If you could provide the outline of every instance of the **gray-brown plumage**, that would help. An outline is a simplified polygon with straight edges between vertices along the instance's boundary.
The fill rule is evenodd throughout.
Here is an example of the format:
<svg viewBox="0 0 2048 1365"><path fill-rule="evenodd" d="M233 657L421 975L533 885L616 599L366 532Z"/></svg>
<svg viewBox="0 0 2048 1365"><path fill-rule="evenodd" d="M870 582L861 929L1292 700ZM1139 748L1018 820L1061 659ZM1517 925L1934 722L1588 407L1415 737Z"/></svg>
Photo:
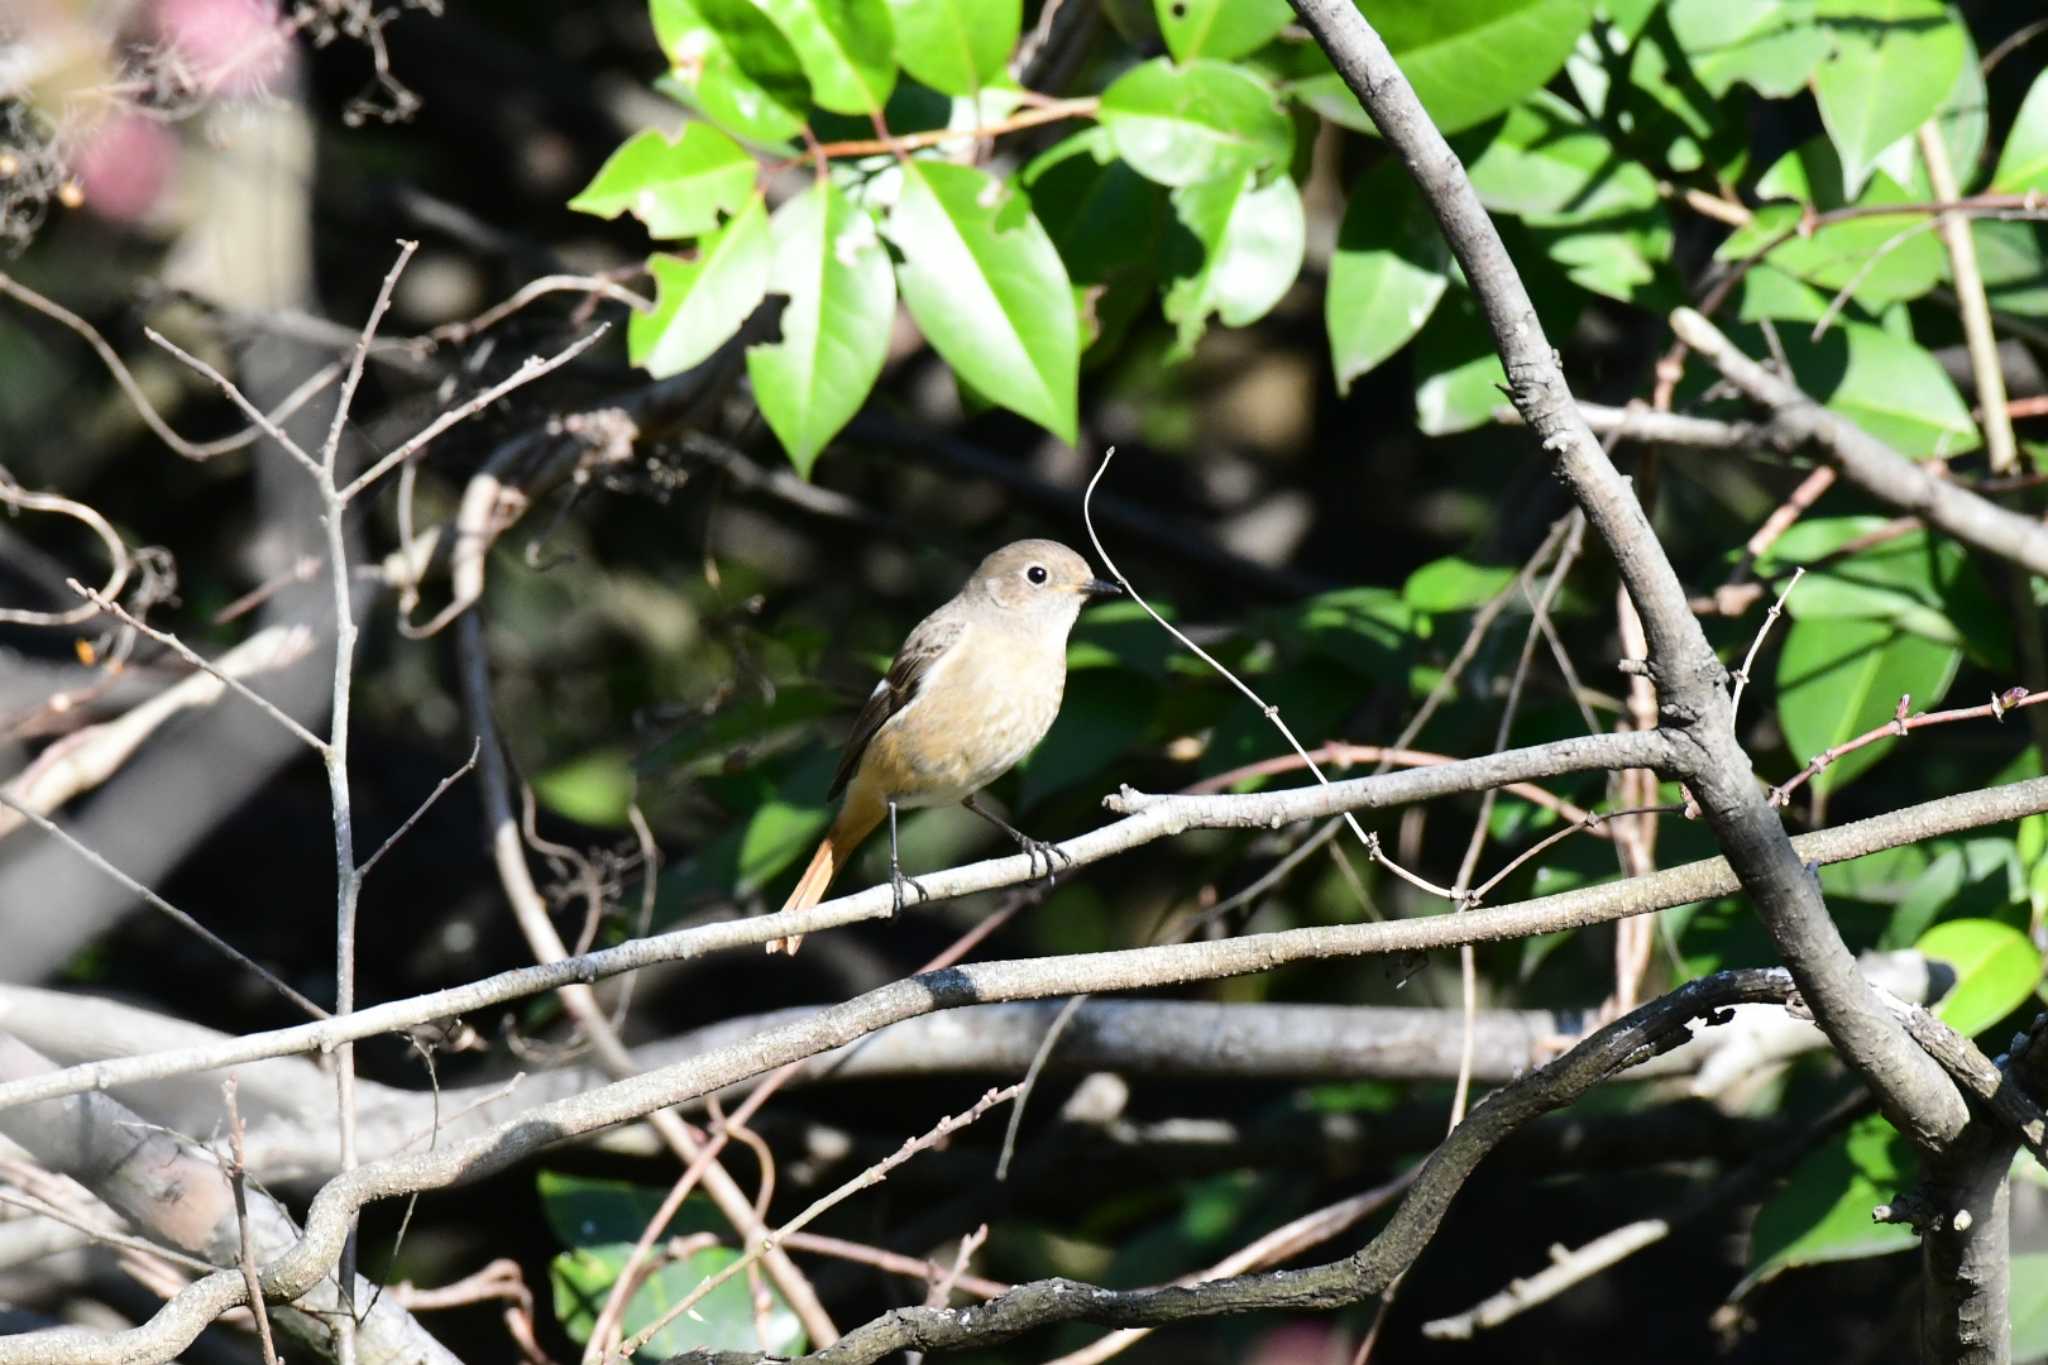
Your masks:
<svg viewBox="0 0 2048 1365"><path fill-rule="evenodd" d="M1096 578L1083 557L1055 541L1033 539L1007 545L983 560L957 595L917 625L858 715L830 791L842 807L783 909L816 905L854 850L885 817L891 821L892 880L899 910L907 883L896 860L894 820L897 810L961 802L1002 828L1034 854L1043 848L977 805L974 794L1009 770L1041 740L1056 716L1063 693L1067 637L1081 607L1091 596L1119 594L1117 585ZM766 948L779 952L786 941L774 940ZM800 937L785 943L793 953Z"/></svg>

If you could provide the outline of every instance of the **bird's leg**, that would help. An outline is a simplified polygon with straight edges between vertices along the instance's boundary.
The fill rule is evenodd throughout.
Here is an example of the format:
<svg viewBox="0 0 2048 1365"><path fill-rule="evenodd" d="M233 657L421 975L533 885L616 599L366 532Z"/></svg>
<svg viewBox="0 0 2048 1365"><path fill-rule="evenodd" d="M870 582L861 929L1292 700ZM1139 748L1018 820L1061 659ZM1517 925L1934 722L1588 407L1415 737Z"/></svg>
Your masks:
<svg viewBox="0 0 2048 1365"><path fill-rule="evenodd" d="M897 817L897 803L891 799L888 803L890 843L890 874L893 897L891 913L892 918L901 914L905 905L905 888L913 890L920 901L929 900L929 895L919 883L903 874L900 866Z"/></svg>
<svg viewBox="0 0 2048 1365"><path fill-rule="evenodd" d="M1043 859L1045 870L1044 875L1049 885L1054 884L1057 865L1061 862L1071 867L1073 858L1055 845L1027 836L979 804L976 795L970 794L961 803L968 809L996 826L1012 838L1031 861L1033 874L1037 875L1039 860Z"/></svg>

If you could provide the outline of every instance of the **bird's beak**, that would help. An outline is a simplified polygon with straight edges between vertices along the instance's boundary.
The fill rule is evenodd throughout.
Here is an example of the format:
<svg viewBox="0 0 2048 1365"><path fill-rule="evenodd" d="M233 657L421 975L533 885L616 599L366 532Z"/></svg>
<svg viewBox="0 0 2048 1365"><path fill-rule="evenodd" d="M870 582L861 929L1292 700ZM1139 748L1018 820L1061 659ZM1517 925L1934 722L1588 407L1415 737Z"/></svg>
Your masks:
<svg viewBox="0 0 2048 1365"><path fill-rule="evenodd" d="M1102 598L1124 596L1124 589L1116 582L1099 578L1092 578L1080 586L1080 591L1084 596Z"/></svg>

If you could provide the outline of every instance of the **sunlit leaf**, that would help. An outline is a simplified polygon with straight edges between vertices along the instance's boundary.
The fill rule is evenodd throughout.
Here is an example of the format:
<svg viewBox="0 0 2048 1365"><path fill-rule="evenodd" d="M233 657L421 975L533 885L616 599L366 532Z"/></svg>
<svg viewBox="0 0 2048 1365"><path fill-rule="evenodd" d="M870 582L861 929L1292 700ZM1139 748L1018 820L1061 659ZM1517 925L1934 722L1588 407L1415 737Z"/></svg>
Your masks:
<svg viewBox="0 0 2048 1365"><path fill-rule="evenodd" d="M1913 1184L1917 1166L1910 1144L1880 1116L1872 1115L1856 1120L1844 1135L1830 1140L1799 1163L1783 1187L1759 1211L1752 1229L1748 1273L1731 1297L1739 1297L1760 1282L1789 1267L1888 1254L1917 1246L1918 1234L1905 1225L1873 1223L1870 1212L1878 1205L1888 1203Z"/></svg>
<svg viewBox="0 0 2048 1365"><path fill-rule="evenodd" d="M895 276L870 214L852 205L837 187L826 181L784 204L773 217L774 257L767 288L790 298L781 316L781 341L748 349L747 368L763 415L800 471L807 474L821 449L857 412L881 372L895 310Z"/></svg>
<svg viewBox="0 0 2048 1365"><path fill-rule="evenodd" d="M1169 186L1181 186L1285 164L1293 148L1293 124L1278 105L1275 90L1249 68L1202 59L1177 66L1163 57L1130 70L1113 82L1101 97L1099 117L1119 155L1147 177Z"/></svg>
<svg viewBox="0 0 2048 1365"><path fill-rule="evenodd" d="M1076 433L1079 333L1067 271L1025 196L977 168L915 159L904 167L901 194L885 231L904 254L897 275L904 300L928 340L962 378L993 400L1071 441Z"/></svg>
<svg viewBox="0 0 2048 1365"><path fill-rule="evenodd" d="M1951 457L1978 448L1982 439L1968 407L1942 367L1926 349L1881 329L1856 322L1841 322L1816 342L1800 331L1781 335L1781 345L1803 390L1910 458Z"/></svg>
<svg viewBox="0 0 2048 1365"><path fill-rule="evenodd" d="M1771 98L1786 98L1799 92L1832 46L1829 32L1815 21L1816 0L1669 0L1666 10L1672 31L1685 53L1694 76L1712 95L1721 96L1739 82Z"/></svg>
<svg viewBox="0 0 2048 1365"><path fill-rule="evenodd" d="M1990 190L2003 193L2023 193L2029 190L2048 190L2048 70L2044 70L2034 81L2016 114L1992 178Z"/></svg>
<svg viewBox="0 0 2048 1365"><path fill-rule="evenodd" d="M694 261L658 253L648 262L659 291L654 311L634 314L628 324L629 356L656 378L687 370L708 357L737 330L765 296L773 251L765 202L757 192L720 231L703 239Z"/></svg>
<svg viewBox="0 0 2048 1365"><path fill-rule="evenodd" d="M1229 175L1186 186L1173 192L1175 214L1201 248L1200 260L1169 286L1163 303L1166 315L1177 327L1176 357L1190 354L1214 314L1227 326L1245 326L1266 314L1281 299L1300 271L1305 248L1305 219L1299 192L1292 180L1282 175L1260 189L1253 170L1243 169Z"/></svg>
<svg viewBox="0 0 2048 1365"><path fill-rule="evenodd" d="M1295 18L1286 0L1156 0L1155 8L1159 27L1172 57L1180 62L1203 57L1229 61L1258 49Z"/></svg>
<svg viewBox="0 0 2048 1365"><path fill-rule="evenodd" d="M810 84L813 100L822 108L841 114L861 114L880 111L887 102L896 80L894 34L887 0L753 0L787 38ZM721 0L725 3L746 3L750 0Z"/></svg>
<svg viewBox="0 0 2048 1365"><path fill-rule="evenodd" d="M964 97L1002 77L1021 30L1022 0L888 0L894 22L897 58L913 77L936 90Z"/></svg>
<svg viewBox="0 0 2048 1365"><path fill-rule="evenodd" d="M1816 13L1833 38L1833 54L1814 71L1813 84L1823 123L1841 156L1847 188L1853 194L1859 191L1881 153L1901 139L1909 136L1937 110L1953 85L1968 48L1966 36L1941 0L1819 0Z"/></svg>
<svg viewBox="0 0 2048 1365"><path fill-rule="evenodd" d="M1803 763L1849 739L1878 728L1892 718L1901 696L1909 697L1912 709L1929 709L1941 701L1961 659L1961 650L1902 630L1885 621L1865 617L1795 620L1787 631L1776 674L1779 719L1794 760ZM1888 737L1842 755L1812 780L1822 793L1838 789L1882 758L1899 740Z"/></svg>
<svg viewBox="0 0 2048 1365"><path fill-rule="evenodd" d="M2030 998L2041 979L2041 956L2023 930L1994 919L1951 919L1935 925L1915 945L1926 957L1947 963L1956 971L1956 984L1936 1007L1936 1015L1964 1036L1973 1036L1997 1023Z"/></svg>
<svg viewBox="0 0 2048 1365"><path fill-rule="evenodd" d="M706 124L692 123L673 141L652 129L637 134L613 153L586 189L569 202L569 208L609 219L628 211L643 221L652 236L662 239L693 237L715 230L722 218L740 210L753 190L758 167L753 157L724 134Z"/></svg>
<svg viewBox="0 0 2048 1365"><path fill-rule="evenodd" d="M1367 173L1352 190L1331 260L1325 298L1325 315L1338 391L1346 393L1354 379L1368 372L1413 339L1427 321L1448 285L1449 255L1441 231L1407 171L1391 157Z"/></svg>

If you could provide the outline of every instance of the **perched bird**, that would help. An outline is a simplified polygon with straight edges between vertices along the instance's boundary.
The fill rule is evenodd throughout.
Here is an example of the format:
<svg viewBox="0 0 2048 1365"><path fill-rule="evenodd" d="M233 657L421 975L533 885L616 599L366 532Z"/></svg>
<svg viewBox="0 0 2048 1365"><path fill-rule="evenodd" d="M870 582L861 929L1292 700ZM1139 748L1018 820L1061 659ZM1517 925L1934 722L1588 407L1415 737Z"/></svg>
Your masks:
<svg viewBox="0 0 2048 1365"><path fill-rule="evenodd" d="M1052 540L1030 539L1006 545L983 560L957 594L916 626L859 713L829 793L845 801L783 909L806 908L821 901L834 876L877 825L888 819L894 910L901 911L906 888L925 893L901 873L897 842L897 811L958 801L1009 834L1021 848L1052 870L1053 849L1013 828L976 802L976 793L1020 761L1047 733L1062 701L1068 634L1087 599L1121 594L1118 584L1097 578L1080 554ZM768 941L768 952L795 951L802 936Z"/></svg>

